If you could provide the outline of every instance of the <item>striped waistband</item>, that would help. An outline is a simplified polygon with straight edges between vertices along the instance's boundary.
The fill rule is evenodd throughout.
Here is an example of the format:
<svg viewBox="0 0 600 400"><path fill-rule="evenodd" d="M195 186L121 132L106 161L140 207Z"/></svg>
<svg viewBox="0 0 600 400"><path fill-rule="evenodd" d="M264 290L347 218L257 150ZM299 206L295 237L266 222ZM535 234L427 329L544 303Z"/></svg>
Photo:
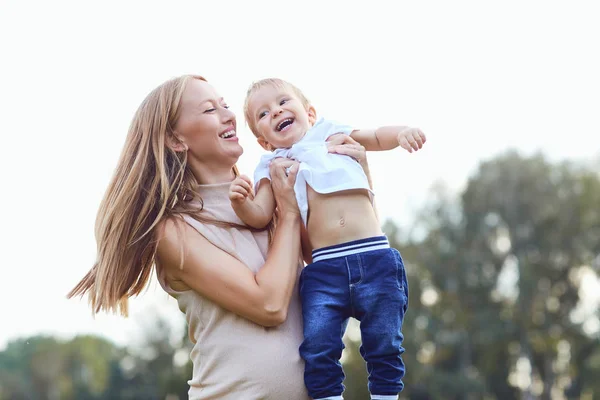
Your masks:
<svg viewBox="0 0 600 400"><path fill-rule="evenodd" d="M388 240L386 236L377 236L369 238L352 241L336 245L321 248L312 251L312 261L315 262L333 258L340 257L376 250L390 248Z"/></svg>

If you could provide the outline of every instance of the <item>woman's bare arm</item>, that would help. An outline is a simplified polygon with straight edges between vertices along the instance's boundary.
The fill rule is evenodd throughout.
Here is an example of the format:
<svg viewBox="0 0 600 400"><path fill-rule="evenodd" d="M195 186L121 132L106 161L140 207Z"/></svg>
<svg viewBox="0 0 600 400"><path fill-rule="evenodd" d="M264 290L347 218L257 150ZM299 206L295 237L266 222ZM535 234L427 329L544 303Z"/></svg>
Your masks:
<svg viewBox="0 0 600 400"><path fill-rule="evenodd" d="M308 232L304 224L301 224L301 250L304 261L307 265L312 263L312 247L310 243L310 240L308 236Z"/></svg>
<svg viewBox="0 0 600 400"><path fill-rule="evenodd" d="M281 159L272 169L273 188L278 207L279 221L266 261L258 273L254 274L247 266L229 254L215 246L188 224L169 220L165 221L163 235L158 244L158 258L169 279L180 283L224 308L263 326L276 326L285 321L290 300L295 284L299 259L301 254L300 243L301 220L293 190L297 165L290 171L289 177L285 176L284 169L280 165L290 166L293 162ZM185 251L183 267L180 268L182 239Z"/></svg>
<svg viewBox="0 0 600 400"><path fill-rule="evenodd" d="M191 289L226 309L263 326L276 326L286 319L288 306L295 281L300 253L300 219L288 216L281 219L276 230L274 241L264 265L256 275L245 265L231 255L216 247L187 223L181 223L182 232L178 232L177 222L169 221L165 224L164 235L158 246L158 256L161 266L167 269L167 276L181 282ZM181 238L185 239L185 250L183 267L179 270Z"/></svg>

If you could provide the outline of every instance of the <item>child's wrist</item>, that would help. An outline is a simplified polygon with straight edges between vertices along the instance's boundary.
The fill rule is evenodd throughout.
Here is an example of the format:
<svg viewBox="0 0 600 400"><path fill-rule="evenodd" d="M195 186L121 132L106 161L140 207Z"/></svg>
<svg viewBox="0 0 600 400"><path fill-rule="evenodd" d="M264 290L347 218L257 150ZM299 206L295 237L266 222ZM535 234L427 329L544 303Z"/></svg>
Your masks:
<svg viewBox="0 0 600 400"><path fill-rule="evenodd" d="M247 204L248 198L245 198L241 199L231 200L231 204L234 209L237 210L242 210L244 209L246 204Z"/></svg>

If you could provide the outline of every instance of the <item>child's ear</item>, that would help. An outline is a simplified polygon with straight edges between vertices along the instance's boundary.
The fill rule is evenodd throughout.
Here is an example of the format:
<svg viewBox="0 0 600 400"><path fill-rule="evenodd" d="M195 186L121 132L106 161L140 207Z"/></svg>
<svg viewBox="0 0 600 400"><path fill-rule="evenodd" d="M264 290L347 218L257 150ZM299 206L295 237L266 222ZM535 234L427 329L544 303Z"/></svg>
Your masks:
<svg viewBox="0 0 600 400"><path fill-rule="evenodd" d="M313 126L316 122L317 116L316 109L311 105L309 105L307 111L309 119L309 121Z"/></svg>
<svg viewBox="0 0 600 400"><path fill-rule="evenodd" d="M270 143L269 144L263 136L257 138L258 143L266 150L269 151L273 151L273 149Z"/></svg>

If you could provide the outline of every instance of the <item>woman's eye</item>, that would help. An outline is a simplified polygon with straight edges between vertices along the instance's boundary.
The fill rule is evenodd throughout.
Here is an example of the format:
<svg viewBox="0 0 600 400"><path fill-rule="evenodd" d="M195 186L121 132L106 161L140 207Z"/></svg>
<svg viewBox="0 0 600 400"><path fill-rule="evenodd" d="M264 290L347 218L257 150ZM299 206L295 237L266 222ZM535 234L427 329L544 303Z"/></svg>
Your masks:
<svg viewBox="0 0 600 400"><path fill-rule="evenodd" d="M221 106L224 107L222 108L228 109L231 107L227 104L225 104Z"/></svg>
<svg viewBox="0 0 600 400"><path fill-rule="evenodd" d="M204 113L208 113L213 112L217 109L213 108L211 108L206 110L205 109Z"/></svg>

